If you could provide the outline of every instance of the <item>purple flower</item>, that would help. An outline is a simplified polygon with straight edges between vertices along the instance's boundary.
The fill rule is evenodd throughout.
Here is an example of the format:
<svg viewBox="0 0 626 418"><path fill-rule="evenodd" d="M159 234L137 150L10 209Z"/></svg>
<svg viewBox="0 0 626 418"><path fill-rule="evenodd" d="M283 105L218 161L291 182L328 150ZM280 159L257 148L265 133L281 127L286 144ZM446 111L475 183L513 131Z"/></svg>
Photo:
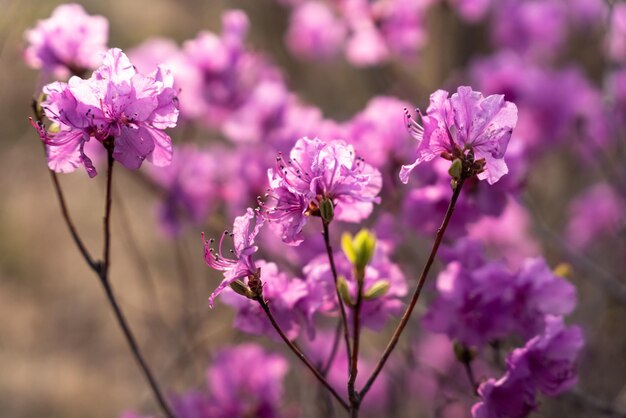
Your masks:
<svg viewBox="0 0 626 418"><path fill-rule="evenodd" d="M393 264L382 250L377 249L371 263L366 267L363 291L365 295L375 285L379 286L384 283L389 287L383 294L370 298L365 297L361 309L361 320L363 325L373 330L380 331L390 318L401 314L403 306L402 298L407 294L407 286L405 277L397 265ZM310 316L316 312L333 315L338 313L337 299L333 277L328 260L326 255L319 255L303 268L309 288L309 297L306 302ZM356 302L357 285L354 268L342 252L334 255L338 275L345 278L351 300ZM352 310L348 309L349 314L352 314Z"/></svg>
<svg viewBox="0 0 626 418"><path fill-rule="evenodd" d="M178 114L176 93L172 86L173 80L169 71L160 67L152 74L145 76L137 73L125 54L120 49L111 49L104 56L103 65L95 71L90 79L84 80L75 76L66 83L56 82L43 87L48 99L41 103L46 115L57 129L50 128L47 132L41 125L37 127L41 137L47 146L49 168L59 172L73 171L80 165L84 165L91 178L97 174L90 159L84 152L84 144L92 138L112 148L113 157L127 168L138 169L146 158L157 166L166 166L171 162L172 154L171 138L162 130L176 125Z"/></svg>
<svg viewBox="0 0 626 418"><path fill-rule="evenodd" d="M207 150L199 150L192 146L188 145L176 150L171 164L166 167L154 167L149 170L149 176L164 192L163 200L159 205L159 218L163 231L170 237L178 235L182 232L185 223L198 224L204 221L218 200L217 192L216 175L218 165L213 153Z"/></svg>
<svg viewBox="0 0 626 418"><path fill-rule="evenodd" d="M513 273L504 264L487 260L480 245L475 241L463 239L458 241L454 248L444 250L442 255L449 263L444 271L440 272L437 282L438 295L429 308L423 320L425 327L433 332L445 333L451 340L457 340L467 346L481 347L489 342L505 338L513 333L528 338L542 331L545 327L546 315L562 315L570 313L576 305L576 292L574 286L552 272L542 258L528 259L523 262L519 271Z"/></svg>
<svg viewBox="0 0 626 418"><path fill-rule="evenodd" d="M270 418L280 416L279 408L283 395L283 381L288 370L288 362L281 356L277 354L268 354L259 346L252 344L244 344L218 352L214 360L214 364L207 372L207 379L211 388L211 399L217 410L221 411L221 417L238 417L255 416L261 418Z"/></svg>
<svg viewBox="0 0 626 418"><path fill-rule="evenodd" d="M350 222L357 222L369 216L373 208L373 203L379 203L378 194L382 185L380 172L356 157L353 147L340 140L325 142L317 138L311 139L305 137L298 140L291 151L289 159L285 159L281 154L277 157L276 168L268 170L270 185L266 203L261 202L263 216L278 225L283 241L291 245L298 245L302 240L300 234L308 216L319 215L320 205L324 199L333 202L335 219Z"/></svg>
<svg viewBox="0 0 626 418"><path fill-rule="evenodd" d="M335 15L329 7L322 2L308 1L297 6L290 16L289 27L286 36L286 43L290 51L296 56L308 59L327 59L336 56L340 51L346 36L347 29L345 23Z"/></svg>
<svg viewBox="0 0 626 418"><path fill-rule="evenodd" d="M545 329L542 334L536 336L527 342L524 347L513 351L506 361L513 367L525 370L533 379L538 389L548 396L555 396L573 387L577 382L577 375L575 371L576 362L579 352L584 345L584 341L581 329L577 326L565 327L562 317L548 315L545 320Z"/></svg>
<svg viewBox="0 0 626 418"><path fill-rule="evenodd" d="M500 380L490 379L482 383L478 390L481 401L473 406L471 411L473 418L521 418L525 417L538 407L535 398L535 388L532 380L520 376L514 370L507 372Z"/></svg>
<svg viewBox="0 0 626 418"><path fill-rule="evenodd" d="M102 55L105 51L108 38L108 21L103 16L91 16L86 13L80 4L64 4L56 8L49 19L39 21L36 27L27 31L25 35L28 45L24 52L24 58L29 66L39 69L52 74L59 78L66 78L72 74L79 74L95 68L101 63Z"/></svg>
<svg viewBox="0 0 626 418"><path fill-rule="evenodd" d="M207 372L208 391L194 390L174 398L173 403L178 418L244 418L248 417L267 418L277 418L283 416L280 410L283 394L283 382L288 370L288 363L282 356L265 352L260 346L253 344L243 344L236 346L223 348L216 355L211 366Z"/></svg>
<svg viewBox="0 0 626 418"><path fill-rule="evenodd" d="M289 339L293 340L297 338L301 329L301 324L305 318L305 312L300 308L301 302L309 295L309 290L305 281L296 278L290 279L285 273L279 272L276 264L258 260L255 265L261 272L261 276L263 283L263 297L271 307L272 312L281 327ZM226 289L222 297L223 302L237 309L237 315L235 321L235 328L256 335L266 335L277 340L281 339L258 303L242 297L229 289Z"/></svg>
<svg viewBox="0 0 626 418"><path fill-rule="evenodd" d="M566 231L567 242L576 248L583 249L593 244L594 240L613 233L623 228L625 220L624 209L624 199L606 183L598 183L589 188L571 202L569 208L569 220Z"/></svg>
<svg viewBox="0 0 626 418"><path fill-rule="evenodd" d="M253 90L263 81L280 81L282 77L277 69L270 65L267 59L246 49L245 42L249 27L249 20L242 10L228 10L222 16L222 32L219 36L211 32L201 31L196 38L183 43L183 52L186 62L184 71L188 73L181 88L188 93L181 97L187 117L202 120L209 128L220 129L223 123L233 116L231 115L245 104Z"/></svg>
<svg viewBox="0 0 626 418"><path fill-rule="evenodd" d="M523 262L515 280L516 291L515 304L516 313L514 313L516 327L521 335L528 338L541 332L545 328L546 315L566 315L572 312L576 304L576 288L569 282L553 273L543 258L530 258Z"/></svg>
<svg viewBox="0 0 626 418"><path fill-rule="evenodd" d="M224 279L212 294L209 299L209 305L213 308L214 298L219 294L228 286L236 280L247 278L251 276L257 276L259 273L252 256L258 249L254 242L256 236L263 225L264 221L253 209L248 208L247 213L236 218L233 225L233 232L224 231L220 240L217 253L211 246L213 239L206 241L203 233L204 253L205 262L213 269L224 271ZM235 258L225 258L222 247L224 240L228 235L233 238L234 247L231 252ZM255 223L251 223L254 219Z"/></svg>
<svg viewBox="0 0 626 418"><path fill-rule="evenodd" d="M498 263L487 263L477 269L466 269L460 262L452 262L439 275L437 281L438 296L432 303L423 319L423 324L428 330L438 333L445 333L450 339L458 341L466 346L481 347L490 342L508 336L512 331L511 327L512 311L511 305L514 299L513 275L502 265Z"/></svg>
<svg viewBox="0 0 626 418"><path fill-rule="evenodd" d="M493 22L493 38L498 45L507 47L521 53L534 57L542 57L555 55L566 39L568 18L567 14L568 8L566 2L559 0L504 0L494 3L495 7Z"/></svg>
<svg viewBox="0 0 626 418"><path fill-rule="evenodd" d="M456 158L465 158L471 152L476 160L484 162L484 170L478 174L478 179L485 180L492 184L509 171L503 158L510 138L517 121L517 108L513 103L505 101L503 95L492 95L485 98L481 93L474 91L469 87L461 86L450 98L447 91L439 90L431 95L430 102L426 115L420 114L423 126L419 125L416 121L410 120L409 125L413 136L418 142L418 157L413 164L403 166L399 178L406 184L410 172L421 162L431 160L437 156L443 156L449 159Z"/></svg>

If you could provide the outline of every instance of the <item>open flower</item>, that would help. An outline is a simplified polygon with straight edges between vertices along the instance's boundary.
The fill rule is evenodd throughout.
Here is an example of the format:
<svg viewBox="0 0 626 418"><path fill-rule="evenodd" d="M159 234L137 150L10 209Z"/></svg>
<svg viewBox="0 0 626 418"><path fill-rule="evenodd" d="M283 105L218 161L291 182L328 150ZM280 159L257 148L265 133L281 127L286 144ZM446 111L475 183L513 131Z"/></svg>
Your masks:
<svg viewBox="0 0 626 418"><path fill-rule="evenodd" d="M66 78L71 74L78 74L95 68L101 63L101 54L105 52L108 38L108 21L102 16L91 16L86 14L82 6L78 4L65 4L57 7L53 12L50 18L38 22L36 27L28 30L25 34L28 45L24 52L24 59L29 66L39 69L48 74L53 74L59 78Z"/></svg>
<svg viewBox="0 0 626 418"><path fill-rule="evenodd" d="M485 98L480 92L473 91L471 87L461 86L450 98L448 91L438 90L430 96L430 104L425 115L418 111L422 121L422 126L413 120L407 112L408 125L412 135L418 142L418 157L413 164L403 166L400 175L401 182L407 183L410 172L421 162L429 161L438 156L451 160L459 159L475 166L475 174L482 180L487 180L490 185L496 182L509 171L503 157L513 130L517 122L517 107L512 103L504 100L504 95L491 95Z"/></svg>
<svg viewBox="0 0 626 418"><path fill-rule="evenodd" d="M380 172L356 156L353 147L340 140L326 142L318 138L310 139L305 136L296 142L287 160L280 154L276 160L276 168L268 170L270 186L266 202L259 202L267 219L279 225L283 241L291 245L298 245L302 240L300 234L308 216L321 216L321 202L332 202L334 219L350 222L358 222L370 215L374 204L379 202L378 194L382 186L382 178Z"/></svg>
<svg viewBox="0 0 626 418"><path fill-rule="evenodd" d="M56 82L45 86L43 90L48 98L41 104L46 115L57 129L45 129L40 123L36 126L41 138L47 146L48 163L50 168L58 172L71 172L80 165L84 165L91 178L97 174L89 158L84 151L84 144L94 138L112 150L113 158L129 169L138 169L146 158L157 166L166 166L172 161L172 139L162 130L176 125L178 114L176 91L172 88L173 80L170 71L160 67L148 76L138 74L124 53L119 49L111 49L105 54L102 66L87 80L74 76L66 83Z"/></svg>
<svg viewBox="0 0 626 418"><path fill-rule="evenodd" d="M214 269L224 271L224 279L212 294L209 299L209 305L213 308L214 298L219 294L228 286L237 280L252 277L258 278L260 273L253 260L252 256L259 248L253 243L256 236L260 230L264 222L263 218L259 216L252 209L248 208L247 213L236 218L233 225L233 233L225 231L220 239L217 252L210 246L214 241L213 239L205 240L202 233L204 248L204 257L207 264ZM222 248L224 240L228 236L233 238L234 247L230 252L235 258L226 258L223 254ZM254 218L255 224L251 224Z"/></svg>

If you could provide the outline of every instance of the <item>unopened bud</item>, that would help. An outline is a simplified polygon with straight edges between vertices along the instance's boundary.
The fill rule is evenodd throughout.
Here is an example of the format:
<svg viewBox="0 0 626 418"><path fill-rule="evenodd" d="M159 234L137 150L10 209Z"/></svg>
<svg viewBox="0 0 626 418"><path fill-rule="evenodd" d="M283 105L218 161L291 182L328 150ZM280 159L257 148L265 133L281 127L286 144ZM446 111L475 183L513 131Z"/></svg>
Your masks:
<svg viewBox="0 0 626 418"><path fill-rule="evenodd" d="M319 208L321 217L324 223L329 224L333 220L334 216L334 206L332 201L328 198L324 198L320 203Z"/></svg>
<svg viewBox="0 0 626 418"><path fill-rule="evenodd" d="M452 179L459 181L462 175L463 165L463 164L461 160L457 158L453 160L449 168L448 172Z"/></svg>
<svg viewBox="0 0 626 418"><path fill-rule="evenodd" d="M560 277L565 278L571 276L572 272L573 272L572 267L570 264L566 263L559 263L553 270L553 274Z"/></svg>
<svg viewBox="0 0 626 418"><path fill-rule="evenodd" d="M353 303L349 293L349 290L346 278L340 275L337 281L337 289L343 301L349 306L353 306Z"/></svg>
<svg viewBox="0 0 626 418"><path fill-rule="evenodd" d="M364 272L366 267L370 262L374 254L376 243L376 236L366 229L362 229L354 238L349 233L345 233L342 237L342 248L347 258L353 265L358 274L356 276L364 276Z"/></svg>
<svg viewBox="0 0 626 418"><path fill-rule="evenodd" d="M252 299L255 297L250 289L243 281L239 280L236 280L230 284L230 288L238 294L239 294L248 298Z"/></svg>
<svg viewBox="0 0 626 418"><path fill-rule="evenodd" d="M367 300L371 300L376 299L383 296L389 291L390 285L387 280L378 280L364 293L363 297Z"/></svg>

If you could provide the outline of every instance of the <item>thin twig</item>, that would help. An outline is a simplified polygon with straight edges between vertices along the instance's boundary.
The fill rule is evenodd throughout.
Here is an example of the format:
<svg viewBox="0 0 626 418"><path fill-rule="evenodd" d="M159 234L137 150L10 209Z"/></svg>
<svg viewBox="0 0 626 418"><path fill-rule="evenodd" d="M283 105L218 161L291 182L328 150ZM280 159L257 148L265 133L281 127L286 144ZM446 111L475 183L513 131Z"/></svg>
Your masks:
<svg viewBox="0 0 626 418"><path fill-rule="evenodd" d="M310 361L300 349L287 337L273 316L267 303L260 295L256 300L260 305L274 328L285 343L291 350L306 366L315 376L322 385L328 389L328 390L342 406L347 412L349 409L349 405L336 391L330 384L322 374Z"/></svg>
<svg viewBox="0 0 626 418"><path fill-rule="evenodd" d="M344 331L344 337L347 353L347 357L349 361L348 370L350 370L351 348L347 316L345 306L342 298L339 292L338 285L338 276L333 253L332 247L330 243L329 230L329 225L326 221L322 220L323 228L323 235L326 249L333 278L339 308Z"/></svg>
<svg viewBox="0 0 626 418"><path fill-rule="evenodd" d="M330 353L328 358L325 363L321 369L322 376L326 376L331 368L338 350L340 338L341 338L342 324L341 318L337 324Z"/></svg>
<svg viewBox="0 0 626 418"><path fill-rule="evenodd" d="M104 227L104 237L103 260L97 272L110 305L113 310L118 323L123 332L127 342L153 393L162 410L168 418L176 418L166 401L158 384L140 351L139 347L127 321L113 293L108 274L110 265L110 259L111 235L110 231L111 221L112 193L112 183L114 160L112 154L112 150L108 148L106 189L105 204L105 211L103 223Z"/></svg>
<svg viewBox="0 0 626 418"><path fill-rule="evenodd" d="M363 399L371 387L396 345L403 331L407 324L423 288L427 276L433 263L444 234L453 212L464 182L464 178L460 178L454 191L442 223L437 232L430 254L421 274L418 283L411 300L380 359L374 370L364 386L360 393L360 398Z"/></svg>

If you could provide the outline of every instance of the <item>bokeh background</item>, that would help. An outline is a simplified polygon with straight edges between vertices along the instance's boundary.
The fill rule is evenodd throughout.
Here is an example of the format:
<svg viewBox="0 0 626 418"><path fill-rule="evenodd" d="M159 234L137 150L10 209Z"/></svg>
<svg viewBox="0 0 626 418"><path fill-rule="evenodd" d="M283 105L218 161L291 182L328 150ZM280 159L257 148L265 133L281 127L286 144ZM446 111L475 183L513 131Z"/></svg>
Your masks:
<svg viewBox="0 0 626 418"><path fill-rule="evenodd" d="M0 331L0 416L13 418L42 417L115 417L125 410L155 411L153 400L106 303L99 282L80 257L61 218L38 137L27 121L39 75L22 62L23 32L45 17L61 2L0 0ZM426 22L429 39L416 62L394 61L374 68L355 68L341 58L328 62L302 62L289 55L283 41L288 19L288 11L272 0L223 1L112 0L80 2L90 14L105 15L110 21L109 45L127 49L153 36L169 37L180 43L205 29L219 33L221 10L241 7L251 19L250 46L268 54L285 73L289 87L308 102L320 107L327 116L342 121L362 109L371 97L387 93L423 106L430 92L463 80L462 69L477 55L491 51L485 25L463 23L443 1L429 9ZM177 240L166 239L155 226L157 195L132 173L117 170L113 223L112 284L148 359L162 384L175 392L203 386L208 359L218 346L246 338L231 328L232 311L227 308L207 309L207 297L219 278L204 266L198 228ZM552 266L564 261L573 265L571 279L578 288L579 305L569 321L581 324L588 342L580 365L580 382L576 394L545 401L539 416L600 417L602 404L626 411L626 306L618 294L624 287L625 234L619 229L586 253L569 252L561 239L570 199L603 174L592 166L583 166L565 150L567 143L533 161L523 198L533 217L532 232ZM92 254L100 254L104 175L91 180L82 172L60 176L73 217ZM603 31L596 30L571 37L564 60L575 60L592 82L601 87L606 69L602 51ZM294 400L310 380L295 363L289 378L289 397ZM203 228L219 230L231 220L218 216L208 220ZM428 412L404 411L405 416L430 416ZM264 339L258 338L263 344L282 350ZM305 416L316 416L314 411L304 411ZM370 336L371 344L382 342Z"/></svg>

